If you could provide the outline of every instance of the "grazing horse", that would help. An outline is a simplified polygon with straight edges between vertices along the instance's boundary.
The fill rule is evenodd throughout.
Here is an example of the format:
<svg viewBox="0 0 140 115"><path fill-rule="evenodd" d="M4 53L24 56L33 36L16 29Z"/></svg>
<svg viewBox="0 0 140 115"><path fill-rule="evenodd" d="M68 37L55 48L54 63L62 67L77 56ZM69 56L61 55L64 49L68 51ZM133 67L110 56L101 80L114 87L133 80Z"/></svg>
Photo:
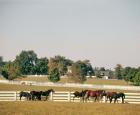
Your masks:
<svg viewBox="0 0 140 115"><path fill-rule="evenodd" d="M19 94L20 99L20 101L22 97L26 97L27 100L31 100L31 94L30 93L21 91Z"/></svg>
<svg viewBox="0 0 140 115"><path fill-rule="evenodd" d="M80 98L80 102L82 97L82 101L84 102L84 97L86 93L88 90L83 90L80 92L76 91L72 94L74 94L73 98L73 102L76 97L79 98Z"/></svg>
<svg viewBox="0 0 140 115"><path fill-rule="evenodd" d="M41 97L42 91L32 91L30 92L31 96L31 99L34 100L36 99L41 100Z"/></svg>
<svg viewBox="0 0 140 115"><path fill-rule="evenodd" d="M118 98L122 98L122 103L124 103L125 95L124 93L120 92L121 93L113 94L110 98L110 103L111 103L113 98L114 98L114 102L115 104Z"/></svg>
<svg viewBox="0 0 140 115"><path fill-rule="evenodd" d="M88 90L86 93L84 99L85 97L85 101L88 101L86 100L90 98L88 97L94 97L95 98L94 101L95 103L97 99L99 103L99 101L100 101L102 93L106 92L103 90L95 90L97 91Z"/></svg>
<svg viewBox="0 0 140 115"><path fill-rule="evenodd" d="M45 96L47 98L44 100L48 100L48 97L52 91L53 92L55 91L52 89L48 89L50 90L44 91L41 92L41 96Z"/></svg>

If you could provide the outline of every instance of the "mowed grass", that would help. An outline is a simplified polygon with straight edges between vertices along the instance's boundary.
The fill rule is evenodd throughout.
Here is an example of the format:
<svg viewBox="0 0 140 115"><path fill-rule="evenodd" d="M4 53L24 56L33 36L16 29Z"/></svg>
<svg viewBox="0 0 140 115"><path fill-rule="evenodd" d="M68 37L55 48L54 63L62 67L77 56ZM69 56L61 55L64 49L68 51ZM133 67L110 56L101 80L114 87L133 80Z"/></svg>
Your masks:
<svg viewBox="0 0 140 115"><path fill-rule="evenodd" d="M38 101L27 101L23 102L0 102L0 114L3 115L139 115L140 106L139 105L127 104L114 104L96 103L81 103L63 102L56 102Z"/></svg>
<svg viewBox="0 0 140 115"><path fill-rule="evenodd" d="M102 79L92 78L94 79L88 78L90 79L86 79L88 80L83 83L86 84L98 84L103 85L101 84L108 85L130 85L128 84L123 80L119 80L107 79L109 80ZM16 80L31 81L44 82L48 82L49 81L47 77L27 77L23 78L17 79ZM71 79L66 78L62 78L58 83L71 83L74 81L69 80Z"/></svg>
<svg viewBox="0 0 140 115"><path fill-rule="evenodd" d="M83 88L77 88L63 87L59 87L45 86L36 86L22 85L7 84L4 84L0 83L0 91L34 91L32 90L39 91L44 91L50 89L54 89L56 91L71 91L72 92L77 91L81 91L87 89L88 88L86 88L85 89ZM129 91L125 90L127 91L123 90L110 90L106 89L106 91L111 91L122 92L126 93L124 92L136 92L136 93L140 91ZM89 90L99 90L97 89L89 88L88 89Z"/></svg>

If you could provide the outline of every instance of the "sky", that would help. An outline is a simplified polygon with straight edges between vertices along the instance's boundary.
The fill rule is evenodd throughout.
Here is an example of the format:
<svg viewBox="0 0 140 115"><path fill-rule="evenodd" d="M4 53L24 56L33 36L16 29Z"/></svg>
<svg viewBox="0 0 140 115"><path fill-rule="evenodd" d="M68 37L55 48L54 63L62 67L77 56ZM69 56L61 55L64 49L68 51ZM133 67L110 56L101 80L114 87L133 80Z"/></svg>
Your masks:
<svg viewBox="0 0 140 115"><path fill-rule="evenodd" d="M114 68L118 64L122 64L122 66L127 66L136 67L140 66L140 4L140 0L0 0L0 56L4 56L3 57L5 61L14 60L16 56L23 50L34 50L38 57L46 57L50 58L56 55L61 55L66 57L75 61L89 59L93 67L99 67Z"/></svg>

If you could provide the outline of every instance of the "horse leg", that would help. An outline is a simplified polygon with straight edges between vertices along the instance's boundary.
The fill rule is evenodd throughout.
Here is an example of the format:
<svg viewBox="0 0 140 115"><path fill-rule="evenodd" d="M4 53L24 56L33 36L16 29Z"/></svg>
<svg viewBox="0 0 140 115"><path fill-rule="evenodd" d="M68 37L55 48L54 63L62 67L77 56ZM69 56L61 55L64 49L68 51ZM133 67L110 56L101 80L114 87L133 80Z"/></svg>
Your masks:
<svg viewBox="0 0 140 115"><path fill-rule="evenodd" d="M95 96L94 102L96 102L97 98L97 96Z"/></svg>
<svg viewBox="0 0 140 115"><path fill-rule="evenodd" d="M114 103L116 103L117 99L116 97L114 100Z"/></svg>
<svg viewBox="0 0 140 115"><path fill-rule="evenodd" d="M73 100L74 102L75 97L74 95Z"/></svg>
<svg viewBox="0 0 140 115"><path fill-rule="evenodd" d="M20 99L21 101L21 97L22 97L20 94Z"/></svg>
<svg viewBox="0 0 140 115"><path fill-rule="evenodd" d="M124 105L124 97L122 97L122 102Z"/></svg>
<svg viewBox="0 0 140 115"><path fill-rule="evenodd" d="M112 98L109 98L111 104L112 101Z"/></svg>

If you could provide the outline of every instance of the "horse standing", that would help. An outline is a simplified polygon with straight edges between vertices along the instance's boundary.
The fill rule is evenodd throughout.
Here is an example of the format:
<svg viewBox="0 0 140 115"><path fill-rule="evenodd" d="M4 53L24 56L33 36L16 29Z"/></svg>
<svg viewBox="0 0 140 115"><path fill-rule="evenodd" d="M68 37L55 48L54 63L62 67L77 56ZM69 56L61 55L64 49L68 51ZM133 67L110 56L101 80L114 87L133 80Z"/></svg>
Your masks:
<svg viewBox="0 0 140 115"><path fill-rule="evenodd" d="M31 94L28 92L24 92L22 91L19 93L20 101L22 97L26 97L27 100L31 100Z"/></svg>
<svg viewBox="0 0 140 115"><path fill-rule="evenodd" d="M120 92L121 93L113 94L110 98L110 103L111 103L113 98L114 98L114 102L115 104L118 98L122 98L122 103L124 103L125 95L124 93Z"/></svg>
<svg viewBox="0 0 140 115"><path fill-rule="evenodd" d="M30 92L31 96L31 99L34 100L36 99L41 100L41 97L42 91L32 91Z"/></svg>
<svg viewBox="0 0 140 115"><path fill-rule="evenodd" d="M44 100L48 100L48 97L52 91L53 92L55 91L52 89L48 89L50 90L44 91L41 92L41 96L45 96L47 98Z"/></svg>
<svg viewBox="0 0 140 115"><path fill-rule="evenodd" d="M109 99L110 101L111 97L114 97L112 96L117 94L117 92L104 92L101 94L101 98L103 98L103 96L107 97L105 98L105 102L109 101L107 100Z"/></svg>
<svg viewBox="0 0 140 115"><path fill-rule="evenodd" d="M97 91L88 90L86 93L84 99L85 97L85 101L88 101L86 100L90 98L88 97L90 97L94 98L92 97L96 98L94 100L95 103L97 99L98 103L99 102L101 98L102 93L106 92L103 90L95 90Z"/></svg>
<svg viewBox="0 0 140 115"><path fill-rule="evenodd" d="M80 98L80 102L82 98L83 103L84 101L84 97L86 93L88 90L83 90L80 92L76 91L72 94L74 94L73 98L73 102L76 97L79 98Z"/></svg>

